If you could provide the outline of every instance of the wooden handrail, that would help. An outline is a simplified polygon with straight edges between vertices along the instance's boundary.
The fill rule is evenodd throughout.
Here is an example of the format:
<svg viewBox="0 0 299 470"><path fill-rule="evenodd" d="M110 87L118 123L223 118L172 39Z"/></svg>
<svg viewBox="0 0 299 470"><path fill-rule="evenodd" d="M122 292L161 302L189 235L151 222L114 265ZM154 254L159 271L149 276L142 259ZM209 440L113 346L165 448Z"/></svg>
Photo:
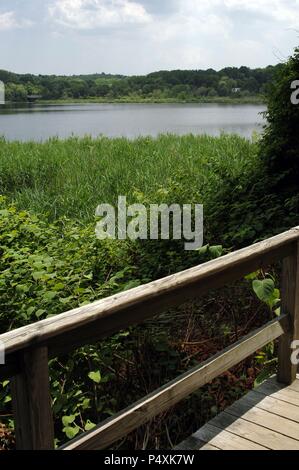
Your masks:
<svg viewBox="0 0 299 470"><path fill-rule="evenodd" d="M211 289L220 287L247 274L284 258L292 254L299 239L299 226L284 233L192 268L186 270L95 302L0 335L0 339L5 347L7 363L13 364L13 353L24 350L29 347L34 347L47 344L51 358L60 353L65 353L81 345L98 340L131 325L139 323L171 307L178 306L186 301L204 294Z"/></svg>
<svg viewBox="0 0 299 470"><path fill-rule="evenodd" d="M281 317L268 323L267 325L253 332L227 348L221 351L209 359L181 375L172 381L130 406L125 410L101 423L95 428L79 437L62 447L65 450L94 450L104 449L116 441L129 433L159 414L165 411L202 386L211 381L222 373L228 370L236 364L288 331L287 315Z"/></svg>
<svg viewBox="0 0 299 470"><path fill-rule="evenodd" d="M187 270L73 310L0 335L0 340L5 348L6 365L0 367L0 378L12 377L12 387L17 443L18 448L36 449L53 448L53 423L51 416L48 369L48 358L70 351L76 347L96 341L131 325L139 323L161 312L204 294L211 289L220 287L262 267L283 259L282 297L282 317L266 325L208 361L176 379L115 417L71 443L65 448L101 448L121 437L120 430L126 433L152 418L156 414L166 409L201 386L214 378L272 340L280 337L279 356L279 376L282 381L289 383L296 378L296 371L290 360L290 346L292 341L299 338L299 270L298 266L299 240L299 226L291 230L248 247ZM123 426L124 420L127 420L127 426Z"/></svg>

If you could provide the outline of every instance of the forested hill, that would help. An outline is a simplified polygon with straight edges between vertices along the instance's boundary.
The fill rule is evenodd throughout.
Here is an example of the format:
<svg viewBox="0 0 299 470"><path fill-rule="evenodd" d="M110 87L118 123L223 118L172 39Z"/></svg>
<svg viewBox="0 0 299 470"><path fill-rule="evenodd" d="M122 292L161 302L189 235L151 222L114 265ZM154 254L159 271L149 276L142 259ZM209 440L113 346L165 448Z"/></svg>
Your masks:
<svg viewBox="0 0 299 470"><path fill-rule="evenodd" d="M124 76L120 75L100 74L69 76L18 74L6 71L0 70L0 79L6 84L6 100L11 101L26 101L29 95L40 95L42 99L49 100L88 98L95 98L111 100L125 98L136 100L140 99L157 100L161 99L198 100L205 98L215 98L219 97L240 98L259 96L264 94L275 73L282 65L277 65L264 68L251 69L244 66L239 68L229 67L216 71L212 69L204 70L185 70L161 71L142 76Z"/></svg>

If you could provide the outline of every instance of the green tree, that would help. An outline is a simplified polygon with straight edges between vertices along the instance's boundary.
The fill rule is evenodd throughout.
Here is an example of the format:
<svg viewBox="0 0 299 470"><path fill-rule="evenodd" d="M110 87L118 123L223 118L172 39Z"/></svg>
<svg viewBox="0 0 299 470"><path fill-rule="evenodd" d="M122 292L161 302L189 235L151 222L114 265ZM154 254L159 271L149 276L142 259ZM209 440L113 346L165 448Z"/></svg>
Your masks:
<svg viewBox="0 0 299 470"><path fill-rule="evenodd" d="M27 91L25 86L13 83L8 83L6 86L6 98L8 101L17 102L22 102L27 101Z"/></svg>
<svg viewBox="0 0 299 470"><path fill-rule="evenodd" d="M268 122L261 145L261 154L266 163L269 174L277 190L289 193L291 194L298 191L299 185L299 104L293 104L291 100L291 96L294 90L291 87L293 82L299 79L299 48L297 48L292 56L279 70L270 90L268 97L268 110L266 114Z"/></svg>
<svg viewBox="0 0 299 470"><path fill-rule="evenodd" d="M218 86L218 94L221 96L227 96L231 94L233 88L235 88L237 84L235 80L228 78L230 77L223 76L220 80Z"/></svg>
<svg viewBox="0 0 299 470"><path fill-rule="evenodd" d="M96 86L96 95L102 97L104 97L108 95L110 90L110 86L108 84L102 83L98 83Z"/></svg>

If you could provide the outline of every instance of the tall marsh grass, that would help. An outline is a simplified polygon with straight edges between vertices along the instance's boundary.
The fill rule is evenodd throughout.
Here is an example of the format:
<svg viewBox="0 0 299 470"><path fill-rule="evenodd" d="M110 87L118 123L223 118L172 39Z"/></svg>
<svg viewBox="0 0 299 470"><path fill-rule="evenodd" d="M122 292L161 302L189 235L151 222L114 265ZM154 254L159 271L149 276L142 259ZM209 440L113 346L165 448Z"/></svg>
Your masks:
<svg viewBox="0 0 299 470"><path fill-rule="evenodd" d="M174 182L185 195L186 203L191 202L193 197L200 195L201 201L205 203L226 184L244 177L257 166L256 144L236 135L222 135L222 137L161 135L157 138L141 137L134 140L123 138L70 138L66 140L51 139L43 143L31 142L25 143L0 141L0 194L5 195L23 209L28 209L54 219L61 216L67 216L82 221L92 220L97 205L104 202L115 204L119 195L126 195L130 203L136 200L136 191L150 197L154 203L156 192Z"/></svg>

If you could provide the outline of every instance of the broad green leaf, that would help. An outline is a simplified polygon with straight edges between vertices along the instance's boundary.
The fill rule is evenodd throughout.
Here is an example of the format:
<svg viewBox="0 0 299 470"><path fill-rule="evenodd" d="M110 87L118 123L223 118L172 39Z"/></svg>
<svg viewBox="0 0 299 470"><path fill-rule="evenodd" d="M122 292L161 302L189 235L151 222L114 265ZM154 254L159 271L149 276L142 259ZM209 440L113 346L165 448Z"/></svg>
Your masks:
<svg viewBox="0 0 299 470"><path fill-rule="evenodd" d="M37 318L38 318L43 315L46 311L44 309L41 309L37 310L35 314Z"/></svg>
<svg viewBox="0 0 299 470"><path fill-rule="evenodd" d="M74 422L76 418L76 415L71 415L67 416L63 416L62 418L62 422L65 427Z"/></svg>
<svg viewBox="0 0 299 470"><path fill-rule="evenodd" d="M0 216L6 217L9 216L10 213L9 212L7 209L2 209L4 210L0 210Z"/></svg>
<svg viewBox="0 0 299 470"><path fill-rule="evenodd" d="M87 420L87 421L84 428L86 432L87 431L88 431L92 429L97 425L89 420Z"/></svg>
<svg viewBox="0 0 299 470"><path fill-rule="evenodd" d="M207 253L209 246L210 245L206 245L204 246L203 246L199 248L196 250L199 255L203 255Z"/></svg>
<svg viewBox="0 0 299 470"><path fill-rule="evenodd" d="M280 316L281 314L281 308L280 307L276 309L275 308L275 312L274 310L276 316Z"/></svg>
<svg viewBox="0 0 299 470"><path fill-rule="evenodd" d="M63 283L58 283L54 285L54 290L57 291L63 290L65 286Z"/></svg>
<svg viewBox="0 0 299 470"><path fill-rule="evenodd" d="M211 246L209 247L209 251L213 258L217 258L221 256L223 252L223 248L222 245L214 245L216 246Z"/></svg>
<svg viewBox="0 0 299 470"><path fill-rule="evenodd" d="M42 279L43 277L46 273L45 271L35 271L37 272L33 272L32 275L33 279L37 281L38 280Z"/></svg>
<svg viewBox="0 0 299 470"><path fill-rule="evenodd" d="M90 401L92 401L88 398L85 398L82 403L82 408L84 409L88 409L90 406Z"/></svg>
<svg viewBox="0 0 299 470"><path fill-rule="evenodd" d="M57 294L57 292L47 291L49 292L46 292L43 296L43 297L46 301L50 301L54 299L54 298Z"/></svg>
<svg viewBox="0 0 299 470"><path fill-rule="evenodd" d="M27 316L30 317L34 311L35 309L35 307L29 307L26 312Z"/></svg>
<svg viewBox="0 0 299 470"><path fill-rule="evenodd" d="M89 378L94 382L98 384L101 382L101 374L99 370L97 371L89 372L88 375Z"/></svg>
<svg viewBox="0 0 299 470"><path fill-rule="evenodd" d="M76 426L67 426L63 428L63 431L69 439L71 439L73 438L79 433L80 429L79 427L75 425Z"/></svg>
<svg viewBox="0 0 299 470"><path fill-rule="evenodd" d="M16 288L17 292L21 293L25 293L29 291L29 286L22 284L20 284L16 286Z"/></svg>
<svg viewBox="0 0 299 470"><path fill-rule="evenodd" d="M275 287L272 279L266 279L262 280L254 280L252 286L253 284L253 289L257 297L262 301L268 304L269 302L273 297Z"/></svg>

